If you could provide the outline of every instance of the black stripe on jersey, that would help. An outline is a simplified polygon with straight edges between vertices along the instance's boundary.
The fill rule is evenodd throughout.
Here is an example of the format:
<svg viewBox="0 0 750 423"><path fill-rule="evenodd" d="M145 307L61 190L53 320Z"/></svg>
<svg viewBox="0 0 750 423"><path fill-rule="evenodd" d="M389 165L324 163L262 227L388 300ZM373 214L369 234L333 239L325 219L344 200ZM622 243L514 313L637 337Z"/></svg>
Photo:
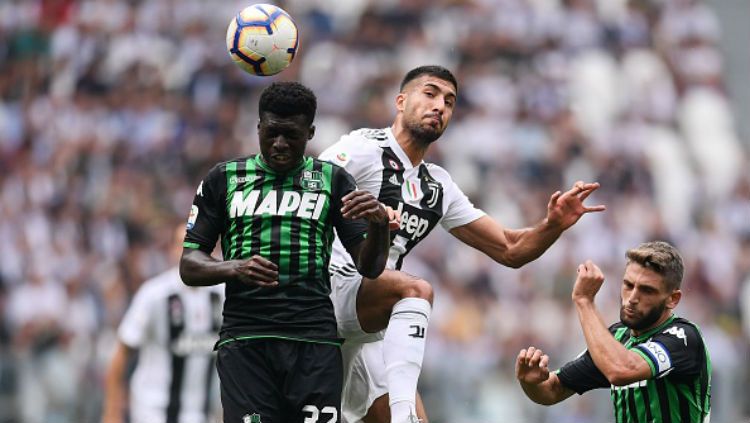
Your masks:
<svg viewBox="0 0 750 423"><path fill-rule="evenodd" d="M262 224L263 220L261 216L254 216L251 218L250 231L250 240L251 238L250 250L246 256L241 256L244 258L250 258L255 255L260 255L260 251L262 243L261 237L262 231ZM261 169L259 166L255 166L256 181L253 187L254 188L260 189L259 200L266 197L264 196L268 193L266 186L268 175L265 170Z"/></svg>
<svg viewBox="0 0 750 423"><path fill-rule="evenodd" d="M382 176L378 200L382 202L386 205L396 209L402 197L402 186L404 182L403 171L404 173L404 166L390 147L384 147L381 157L383 167ZM396 185L392 182L398 182Z"/></svg>
<svg viewBox="0 0 750 423"><path fill-rule="evenodd" d="M405 246L406 251L400 256L396 264L396 269L400 269L403 263L405 256L423 239L433 230L437 223L442 218L443 212L442 208L443 190L443 186L431 176L424 164L420 164L418 171L418 175L420 182L420 188L424 196L420 201L420 209L404 203L402 215L406 212L427 220L428 225L422 236L415 239L408 237L408 241Z"/></svg>
<svg viewBox="0 0 750 423"><path fill-rule="evenodd" d="M275 245L282 246L282 221L284 217L280 215L275 215L270 217L271 233L271 243ZM282 175L277 175L272 182L272 189L278 193L283 193L284 184L286 181L286 177ZM278 265L281 272L285 271L280 264L281 260L281 248L272 248L270 251L270 255L269 260ZM277 201L282 200L279 197Z"/></svg>
<svg viewBox="0 0 750 423"><path fill-rule="evenodd" d="M635 401L635 389L626 389L627 394L628 416L629 414L628 422L638 422L638 416Z"/></svg>
<svg viewBox="0 0 750 423"><path fill-rule="evenodd" d="M653 421L653 418L651 408L651 401L648 386L640 388L643 399L643 407L645 408L646 422L649 423Z"/></svg>
<svg viewBox="0 0 750 423"><path fill-rule="evenodd" d="M309 237L307 251L308 256L307 267L307 272L306 274L312 277L317 274L317 242L318 226L326 224L326 222L322 222L319 220L309 219L309 231L308 235ZM323 167L321 162L317 160L312 160L312 171L322 172Z"/></svg>
<svg viewBox="0 0 750 423"><path fill-rule="evenodd" d="M243 246L245 242L245 227L244 219L241 218L235 219L236 229L235 236L236 234L236 242L233 251L234 253L232 258L238 259L243 257ZM247 175L247 163L250 159L243 161L238 161L236 164L236 171L235 171L237 180L245 180ZM239 192L243 192L243 188L238 187L234 188Z"/></svg>
<svg viewBox="0 0 750 423"><path fill-rule="evenodd" d="M173 347L181 335L185 328L185 320L186 318L184 304L177 294L171 294L167 300L167 311L169 318L169 344L172 349L171 366L171 380L169 388L169 398L166 413L166 423L177 423L181 405L181 394L184 376L185 361L185 357L174 353Z"/></svg>
<svg viewBox="0 0 750 423"><path fill-rule="evenodd" d="M688 422L692 421L691 418L690 410L687 398L684 394L683 390L679 389L674 389L677 393L678 400L680 413L680 422Z"/></svg>
<svg viewBox="0 0 750 423"><path fill-rule="evenodd" d="M659 406L661 414L661 419L662 423L672 423L671 415L671 411L665 383L664 379L656 379L655 382L659 400Z"/></svg>

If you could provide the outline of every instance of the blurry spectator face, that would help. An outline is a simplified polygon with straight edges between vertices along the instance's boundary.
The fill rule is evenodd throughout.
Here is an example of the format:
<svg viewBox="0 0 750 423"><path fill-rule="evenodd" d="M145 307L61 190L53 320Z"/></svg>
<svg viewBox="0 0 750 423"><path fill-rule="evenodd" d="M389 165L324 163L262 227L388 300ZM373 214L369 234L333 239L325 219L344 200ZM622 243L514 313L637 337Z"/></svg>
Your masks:
<svg viewBox="0 0 750 423"><path fill-rule="evenodd" d="M398 94L396 101L398 113L402 114L403 124L415 139L425 143L430 143L438 139L442 134L450 121L456 100L456 90L451 82L429 75L423 75L408 83L402 92Z"/></svg>
<svg viewBox="0 0 750 423"><path fill-rule="evenodd" d="M280 172L284 172L295 168L300 162L304 154L307 142L313 137L315 129L314 125L310 125L306 116L300 114L288 117L283 117L270 112L264 112L261 117L258 127L258 131L260 143L260 150L264 161L273 169Z"/></svg>
<svg viewBox="0 0 750 423"><path fill-rule="evenodd" d="M631 261L626 267L621 290L621 301L620 320L628 327L637 331L649 329L662 317L676 307L682 292L678 289L669 289L662 276L654 271Z"/></svg>

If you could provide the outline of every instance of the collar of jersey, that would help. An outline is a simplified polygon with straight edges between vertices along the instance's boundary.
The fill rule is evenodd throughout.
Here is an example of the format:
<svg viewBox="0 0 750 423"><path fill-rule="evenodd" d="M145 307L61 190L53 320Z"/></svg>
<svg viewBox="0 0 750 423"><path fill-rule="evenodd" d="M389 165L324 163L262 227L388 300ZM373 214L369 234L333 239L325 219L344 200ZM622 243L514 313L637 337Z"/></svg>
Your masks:
<svg viewBox="0 0 750 423"><path fill-rule="evenodd" d="M312 158L304 155L299 165L285 172L279 172L273 169L265 163L260 152L255 157L255 161L257 165L265 171L272 174L292 174L297 172L304 168L308 163Z"/></svg>
<svg viewBox="0 0 750 423"><path fill-rule="evenodd" d="M417 167L425 162L422 160L417 166L413 166L411 161L393 135L391 127L386 127L388 128L384 128L386 133L388 137L389 144L391 148L402 163L403 167L406 169Z"/></svg>
<svg viewBox="0 0 750 423"><path fill-rule="evenodd" d="M657 327L650 330L638 336L633 336L631 330L631 337L635 343L641 342L671 323L676 317L673 313L666 321Z"/></svg>

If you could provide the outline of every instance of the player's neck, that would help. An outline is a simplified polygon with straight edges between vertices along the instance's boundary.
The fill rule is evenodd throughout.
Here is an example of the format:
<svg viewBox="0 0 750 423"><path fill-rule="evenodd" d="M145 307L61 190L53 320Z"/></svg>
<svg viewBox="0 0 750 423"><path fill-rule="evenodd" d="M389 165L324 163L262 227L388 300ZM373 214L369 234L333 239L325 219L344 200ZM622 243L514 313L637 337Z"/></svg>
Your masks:
<svg viewBox="0 0 750 423"><path fill-rule="evenodd" d="M412 166L417 166L422 162L427 152L430 143L425 143L415 139L408 130L405 129L402 125L394 124L391 129L396 140L411 162Z"/></svg>
<svg viewBox="0 0 750 423"><path fill-rule="evenodd" d="M632 329L631 331L634 337L638 337L645 333L649 332L665 323L669 318L673 316L673 314L671 310L661 316L657 322L656 322L648 328L638 330Z"/></svg>

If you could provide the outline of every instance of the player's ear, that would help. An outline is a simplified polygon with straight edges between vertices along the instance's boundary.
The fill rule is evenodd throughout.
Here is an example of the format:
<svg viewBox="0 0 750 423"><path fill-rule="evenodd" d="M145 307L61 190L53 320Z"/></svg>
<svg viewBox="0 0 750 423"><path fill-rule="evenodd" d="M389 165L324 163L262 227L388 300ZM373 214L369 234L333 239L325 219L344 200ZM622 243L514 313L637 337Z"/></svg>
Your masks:
<svg viewBox="0 0 750 423"><path fill-rule="evenodd" d="M314 136L316 127L314 126L316 125L311 125L309 129L308 138L308 140L311 140Z"/></svg>
<svg viewBox="0 0 750 423"><path fill-rule="evenodd" d="M406 98L406 94L403 92L401 92L397 95L396 100L396 108L398 112L403 112L405 107L404 105Z"/></svg>
<svg viewBox="0 0 750 423"><path fill-rule="evenodd" d="M676 308L681 298L682 293L681 290L677 289L673 291L672 292L667 299L666 306L668 309L672 309Z"/></svg>

